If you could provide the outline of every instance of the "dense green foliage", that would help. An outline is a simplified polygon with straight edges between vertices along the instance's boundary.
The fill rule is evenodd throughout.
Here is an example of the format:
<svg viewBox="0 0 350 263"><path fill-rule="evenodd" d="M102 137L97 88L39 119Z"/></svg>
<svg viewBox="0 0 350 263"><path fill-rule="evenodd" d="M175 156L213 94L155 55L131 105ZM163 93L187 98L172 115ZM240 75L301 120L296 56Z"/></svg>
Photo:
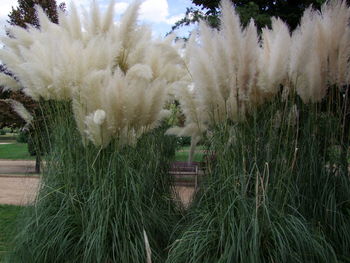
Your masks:
<svg viewBox="0 0 350 263"><path fill-rule="evenodd" d="M270 0L267 1L263 0L245 1L247 0L234 0L233 2L240 17L243 25L247 25L251 18L254 20L258 28L262 28L271 25L271 17L279 17L288 24L291 30L296 28L305 9L311 5L315 8L319 9L326 0L309 0L305 1L301 0L274 1ZM221 12L220 9L220 0L192 0L192 3L199 7L188 8L184 17L173 26L172 30L203 20L207 21L211 26L217 28L220 23L219 16Z"/></svg>
<svg viewBox="0 0 350 263"><path fill-rule="evenodd" d="M28 138L29 136L28 131L19 131L18 135L16 137L16 141L19 143L28 143Z"/></svg>
<svg viewBox="0 0 350 263"><path fill-rule="evenodd" d="M290 27L292 29L296 28L305 9L311 5L315 8L319 9L326 0L289 0L285 1L261 0L248 1L244 0L235 0L233 2L236 7L239 14L243 23L243 24L247 24L252 17L260 28L270 24L270 18L274 16L279 17L287 23ZM211 15L217 15L219 12L219 8L220 0L213 1L201 0L193 0L192 2L203 9L207 9L206 14Z"/></svg>

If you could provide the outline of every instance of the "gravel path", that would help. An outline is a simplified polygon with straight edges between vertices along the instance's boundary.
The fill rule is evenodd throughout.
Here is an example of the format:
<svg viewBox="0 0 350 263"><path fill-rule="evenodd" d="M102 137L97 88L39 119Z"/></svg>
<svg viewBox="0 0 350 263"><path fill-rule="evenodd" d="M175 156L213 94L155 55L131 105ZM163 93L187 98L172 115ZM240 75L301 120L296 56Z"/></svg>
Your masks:
<svg viewBox="0 0 350 263"><path fill-rule="evenodd" d="M40 185L40 178L36 176L22 176L10 175L8 176L0 175L0 204L25 205L35 202L35 197ZM175 189L178 197L186 208L190 203L194 192L194 187L180 186L176 186Z"/></svg>
<svg viewBox="0 0 350 263"><path fill-rule="evenodd" d="M8 176L0 175L0 204L25 205L35 202L35 197L40 185L40 178L35 176L16 176L10 175ZM194 191L194 187L180 186L176 186L175 189L177 195L174 195L175 199L180 198L180 200L186 208L190 204Z"/></svg>
<svg viewBox="0 0 350 263"><path fill-rule="evenodd" d="M195 191L195 188L190 186L175 186L175 197L174 195L175 200L179 198L182 203L186 209L188 207L192 200L193 195Z"/></svg>
<svg viewBox="0 0 350 263"><path fill-rule="evenodd" d="M39 177L21 176L7 175L9 176L0 175L0 204L22 205L26 205L30 203L34 202L37 191L39 187L40 181Z"/></svg>
<svg viewBox="0 0 350 263"><path fill-rule="evenodd" d="M10 160L0 159L0 175L19 174L25 175L34 174L35 172L35 161L31 160Z"/></svg>
<svg viewBox="0 0 350 263"><path fill-rule="evenodd" d="M27 160L8 160L0 159L0 204L25 205L34 201L36 193L39 187L40 180L38 176L27 176L34 174L35 170L35 161Z"/></svg>
<svg viewBox="0 0 350 263"><path fill-rule="evenodd" d="M27 205L25 204L32 203L35 199L35 197L40 184L40 176L27 176L34 173L35 169L35 161L21 160L17 160L13 161L0 159L0 204ZM194 191L194 187L188 186L176 186L174 190L176 192L175 199L179 198L186 208L191 201Z"/></svg>

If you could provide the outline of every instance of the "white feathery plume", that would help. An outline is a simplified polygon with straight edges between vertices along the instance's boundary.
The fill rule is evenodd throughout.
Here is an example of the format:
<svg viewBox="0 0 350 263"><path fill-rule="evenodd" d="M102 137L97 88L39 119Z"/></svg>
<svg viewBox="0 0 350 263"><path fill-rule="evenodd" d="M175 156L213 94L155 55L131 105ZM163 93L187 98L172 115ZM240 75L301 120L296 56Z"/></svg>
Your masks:
<svg viewBox="0 0 350 263"><path fill-rule="evenodd" d="M13 109L27 124L27 125L31 125L32 121L33 121L33 117L24 106L23 104L15 100L9 99L6 100L6 102L9 102Z"/></svg>
<svg viewBox="0 0 350 263"><path fill-rule="evenodd" d="M350 46L349 48L350 38L349 22L350 16L350 8L347 6L346 1L340 0L334 0L328 2L322 6L322 26L324 27L326 40L325 40L328 45L329 51L329 55L328 59L329 63L329 80L331 84L336 84L340 87L347 84L347 77L349 64L350 52Z"/></svg>
<svg viewBox="0 0 350 263"><path fill-rule="evenodd" d="M46 31L50 30L50 27L54 26L53 25L53 24L47 16L41 6L37 5L36 6L36 13L40 27L41 30Z"/></svg>
<svg viewBox="0 0 350 263"><path fill-rule="evenodd" d="M230 61L233 62L233 66L236 67L238 66L237 62L238 62L239 51L241 50L242 46L242 29L240 19L233 6L231 1L227 0L223 0L221 3L222 12L221 25L221 31L226 40L226 45L231 48L227 49Z"/></svg>
<svg viewBox="0 0 350 263"><path fill-rule="evenodd" d="M122 144L134 144L142 134L158 126L160 122L167 114L163 109L173 86L184 85L185 71L184 64L176 48L172 43L173 39L169 38L163 41L153 40L150 28L137 25L137 15L140 1L130 5L118 25L113 22L114 1L111 2L105 14L100 13L96 1L92 3L90 13L86 12L82 22L73 4L69 14L59 13L59 25L50 22L42 10L38 7L39 21L41 26L40 30L33 27L25 30L14 27L10 30L13 38L4 38L5 49L0 50L0 58L8 67L18 81L24 92L37 100L64 100L71 101L76 123L84 141L90 141L97 146L105 147L112 139L116 139ZM13 87L12 82L7 85Z"/></svg>
<svg viewBox="0 0 350 263"><path fill-rule="evenodd" d="M301 66L306 64L308 60L308 56L310 48L310 44L312 43L312 39L313 33L315 16L314 12L310 7L304 11L303 17L301 19L300 26L293 32L291 42L292 40L291 47L291 54L289 68L289 77L295 84L298 80L298 74L302 71Z"/></svg>
<svg viewBox="0 0 350 263"><path fill-rule="evenodd" d="M3 86L4 88L4 90L20 90L20 86L16 80L12 77L6 74L2 73L0 73L0 86Z"/></svg>
<svg viewBox="0 0 350 263"><path fill-rule="evenodd" d="M242 46L239 53L238 60L237 79L237 83L239 106L242 104L242 110L241 114L245 114L244 104L245 106L247 101L249 103L252 88L256 85L258 55L259 49L259 42L257 33L257 29L252 19L247 27L243 32L242 39Z"/></svg>
<svg viewBox="0 0 350 263"><path fill-rule="evenodd" d="M241 26L239 17L232 6L230 1L226 0L221 2L222 10L221 25L220 30L211 29L208 25L203 22L200 23L198 38L196 33L192 33L191 37L187 44L187 58L188 66L193 83L193 90L190 85L178 87L174 93L180 102L182 110L186 116L185 127L170 129L167 133L182 135L190 135L194 141L198 141L200 137L209 127L230 119L234 121L240 120L246 113L246 109L253 105L251 100L252 96L256 96L257 75L258 71L257 65L257 61L259 50L259 41L256 27L252 21L244 31Z"/></svg>
<svg viewBox="0 0 350 263"><path fill-rule="evenodd" d="M106 117L106 113L102 110L99 109L92 113L87 116L86 115L85 122L86 130L85 130L87 137L91 142L97 146L104 146L108 145L109 141L105 141L104 139L102 126L105 121Z"/></svg>
<svg viewBox="0 0 350 263"><path fill-rule="evenodd" d="M106 33L113 28L112 26L114 23L113 19L114 17L114 13L115 1L113 0L111 0L109 4L105 15L101 22L101 31L105 33Z"/></svg>
<svg viewBox="0 0 350 263"><path fill-rule="evenodd" d="M266 96L271 96L275 95L278 91L279 86L284 83L287 78L289 58L290 54L291 38L288 27L281 19L277 18L272 18L272 29L264 28L262 31L262 49L260 53L259 60L259 71L258 84L262 91L268 95Z"/></svg>
<svg viewBox="0 0 350 263"><path fill-rule="evenodd" d="M91 2L90 11L90 16L92 17L88 18L89 17L85 16L85 20L86 24L85 23L85 28L89 34L90 33L91 35L95 35L99 33L101 28L101 17L99 8L97 4L96 0L92 0Z"/></svg>
<svg viewBox="0 0 350 263"><path fill-rule="evenodd" d="M339 0L334 0L325 3L322 7L321 12L317 12L310 9L304 12L299 28L294 32L292 37L291 58L289 74L292 82L299 95L305 103L321 101L326 95L329 86L335 84L341 87L349 83L350 39L349 23L350 15L350 10L345 1Z"/></svg>
<svg viewBox="0 0 350 263"><path fill-rule="evenodd" d="M304 12L299 28L292 34L292 44L291 53L292 55L290 67L290 78L298 94L305 103L319 101L322 97L321 93L317 92L322 84L326 84L319 81L322 74L322 60L319 55L326 57L327 51L317 47L318 43L315 41L319 41L322 36L322 29L319 22L320 17L318 13L311 9L309 9ZM324 50L325 54L318 54Z"/></svg>
<svg viewBox="0 0 350 263"><path fill-rule="evenodd" d="M59 23L62 28L64 28L71 38L76 39L78 39L83 40L82 24L76 7L74 3L72 2L71 1L69 17L65 12L59 10Z"/></svg>
<svg viewBox="0 0 350 263"><path fill-rule="evenodd" d="M230 0L221 1L222 13L220 30L214 30L201 21L199 28L199 34L193 32L187 44L186 60L193 83L193 88L181 86L175 88L174 93L180 102L182 110L186 116L185 127L173 127L168 133L180 135L191 135L195 142L200 135L212 126L226 120L239 121L254 108L278 93L280 85L284 85L284 95L289 93L290 84L305 103L321 101L327 93L328 86L335 84L341 86L349 83L350 55L350 34L349 25L350 11L344 0L335 0L324 5L321 13L310 8L305 11L299 27L295 30L291 36L287 25L278 18L272 19L272 29L263 28L261 44L259 43L257 31L253 21L243 30L239 18L234 9Z"/></svg>

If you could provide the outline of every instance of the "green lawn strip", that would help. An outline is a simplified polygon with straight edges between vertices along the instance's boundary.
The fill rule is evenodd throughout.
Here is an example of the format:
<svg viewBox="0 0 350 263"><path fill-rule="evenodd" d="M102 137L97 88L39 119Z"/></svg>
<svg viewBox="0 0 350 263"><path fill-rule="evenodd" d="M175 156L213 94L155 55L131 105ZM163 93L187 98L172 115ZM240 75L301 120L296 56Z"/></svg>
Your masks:
<svg viewBox="0 0 350 263"><path fill-rule="evenodd" d="M0 262L4 255L8 249L9 244L11 241L14 235L16 223L16 219L22 207L9 205L0 205Z"/></svg>
<svg viewBox="0 0 350 263"><path fill-rule="evenodd" d="M199 146L196 146L195 151L202 151L206 150L205 146L201 145L197 145ZM184 146L180 148L179 151L190 151L190 148L192 147L188 146Z"/></svg>
<svg viewBox="0 0 350 263"><path fill-rule="evenodd" d="M183 162L188 161L189 153L188 151L177 151L175 155L175 161L178 161ZM203 159L203 153L197 152L197 154L196 152L192 161L197 162L201 162Z"/></svg>
<svg viewBox="0 0 350 263"><path fill-rule="evenodd" d="M177 151L175 155L175 161L182 161L180 162L188 161L189 154L190 150L190 146L184 146ZM203 161L203 158L205 154L203 151L204 150L204 146L198 146L197 148L196 146L196 151L195 153L192 161L196 162L200 162Z"/></svg>
<svg viewBox="0 0 350 263"><path fill-rule="evenodd" d="M26 143L15 143L11 144L0 144L0 159L22 160L34 160L35 158L35 156L30 156L29 152L28 151L28 147Z"/></svg>

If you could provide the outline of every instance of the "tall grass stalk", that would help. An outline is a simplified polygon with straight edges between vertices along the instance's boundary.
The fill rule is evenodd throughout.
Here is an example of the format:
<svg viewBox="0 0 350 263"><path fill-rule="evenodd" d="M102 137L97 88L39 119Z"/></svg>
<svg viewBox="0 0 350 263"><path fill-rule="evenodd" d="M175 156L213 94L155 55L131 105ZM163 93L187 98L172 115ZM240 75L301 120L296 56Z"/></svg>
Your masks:
<svg viewBox="0 0 350 263"><path fill-rule="evenodd" d="M27 208L19 224L22 228L15 240L15 245L7 261L9 262L146 262L147 258L144 233L146 233L152 253L152 262L162 262L165 256L171 229L178 216L171 198L171 179L167 174L168 162L174 153L175 143L174 138L163 136L164 129L160 128L143 136L135 147L127 146L122 148L115 142L102 150L89 143L84 146L68 103L44 102L43 109L47 114L46 124L49 140L47 144L49 153L46 157L46 164L43 174L41 188L35 204Z"/></svg>

